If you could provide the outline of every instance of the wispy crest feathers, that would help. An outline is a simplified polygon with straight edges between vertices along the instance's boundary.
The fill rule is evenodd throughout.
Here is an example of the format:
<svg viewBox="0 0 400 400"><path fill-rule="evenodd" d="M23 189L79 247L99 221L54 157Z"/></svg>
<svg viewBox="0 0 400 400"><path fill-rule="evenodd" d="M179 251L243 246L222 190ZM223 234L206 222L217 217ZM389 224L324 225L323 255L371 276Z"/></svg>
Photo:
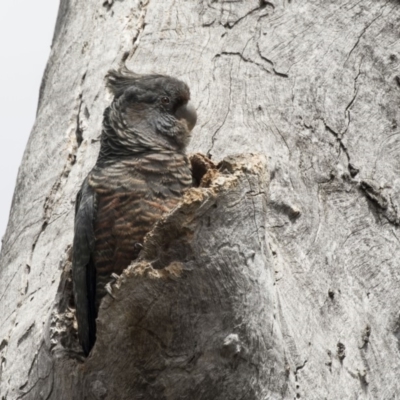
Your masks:
<svg viewBox="0 0 400 400"><path fill-rule="evenodd" d="M106 84L107 88L111 91L113 95L117 97L123 93L127 88L138 83L150 81L156 78L162 78L165 76L158 74L143 74L145 75L135 73L127 68L128 67L124 66L117 70L113 69L109 70L106 76Z"/></svg>
<svg viewBox="0 0 400 400"><path fill-rule="evenodd" d="M132 85L142 77L141 75L137 74L130 70L125 66L124 66L117 70L113 69L109 70L106 76L106 85L109 90L116 96L120 94L130 86Z"/></svg>

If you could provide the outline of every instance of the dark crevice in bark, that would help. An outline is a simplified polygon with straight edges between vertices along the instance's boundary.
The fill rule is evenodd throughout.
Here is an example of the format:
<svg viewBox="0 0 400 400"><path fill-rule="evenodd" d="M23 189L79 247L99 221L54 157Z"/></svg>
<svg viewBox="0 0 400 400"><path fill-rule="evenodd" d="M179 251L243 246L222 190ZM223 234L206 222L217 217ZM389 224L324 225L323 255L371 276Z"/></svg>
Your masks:
<svg viewBox="0 0 400 400"><path fill-rule="evenodd" d="M350 162L350 156L346 146L344 144L342 140L342 136L341 134L337 132L326 123L325 120L322 120L325 126L326 130L332 134L335 137L339 144L340 148L346 155L348 162L349 164ZM353 165L353 169L355 168Z"/></svg>
<svg viewBox="0 0 400 400"><path fill-rule="evenodd" d="M259 67L264 71L268 73L271 73L271 71L270 71L263 66L263 65L256 62L250 59L245 57L242 53L238 52L227 52L225 51L218 54L215 56L216 58L222 56L236 56L240 57L240 59L247 63L250 63L255 65Z"/></svg>
<svg viewBox="0 0 400 400"><path fill-rule="evenodd" d="M301 370L305 367L308 360L306 358L302 365L296 366L296 368L294 372L296 391L296 398L300 398L301 397L300 390L299 392L300 386L298 376L298 372Z"/></svg>
<svg viewBox="0 0 400 400"><path fill-rule="evenodd" d="M32 323L31 325L22 336L18 339L17 344L17 346L20 346L22 342L24 342L32 332L33 329L35 325L35 323Z"/></svg>
<svg viewBox="0 0 400 400"><path fill-rule="evenodd" d="M375 204L375 206L384 211L388 210L388 204L389 204L388 200L385 195L384 196L382 192L378 185L370 180L368 181L363 179L360 183L360 187L363 192L369 200Z"/></svg>
<svg viewBox="0 0 400 400"><path fill-rule="evenodd" d="M394 204L390 195L385 195L383 192L384 189L379 186L379 184L372 180L368 179L363 179L360 183L359 187L361 191L378 212L380 214L390 223L395 226L400 226L400 219L399 214L397 208Z"/></svg>
<svg viewBox="0 0 400 400"><path fill-rule="evenodd" d="M273 9L275 9L275 5L269 1L265 0L260 0L260 8L266 8L264 7L269 6Z"/></svg>
<svg viewBox="0 0 400 400"><path fill-rule="evenodd" d="M268 63L272 70L268 69L264 65L244 56L243 53L239 52L230 52L224 51L216 55L215 58L222 56L236 56L240 57L241 60L247 63L250 63L257 66L261 69L269 74L274 74L277 76L284 78L288 78L290 76L287 74L276 71L275 66L274 68L274 63L261 54L258 43L257 44L257 52L260 58L264 61Z"/></svg>
<svg viewBox="0 0 400 400"><path fill-rule="evenodd" d="M226 28L230 29L234 28L237 24L249 16L258 11L264 8L266 5L262 4L265 2L261 1L260 0L260 5L256 8L251 10L244 15L233 22L228 22L222 25Z"/></svg>
<svg viewBox="0 0 400 400"><path fill-rule="evenodd" d="M77 125L75 133L76 137L77 147L76 151L79 148L82 143L83 139L83 129L81 125L81 120L80 122L82 106L84 103L82 98L83 96L82 92L79 96L79 102L76 125L77 123ZM76 161L76 153L72 155L73 159L71 162L75 163Z"/></svg>
<svg viewBox="0 0 400 400"><path fill-rule="evenodd" d="M110 11L114 3L114 0L108 0L104 1L102 5L104 6L102 7L105 7L107 11Z"/></svg>
<svg viewBox="0 0 400 400"><path fill-rule="evenodd" d="M364 179L358 182L354 181L358 186L360 190L379 213L383 215L389 222L395 226L400 226L400 219L398 211L390 196L383 193L383 189L377 183L370 179ZM351 178L355 178L361 172L350 162L351 160L348 150L342 141L342 135L333 130L323 119L326 130L334 135L334 136L339 143L340 147L346 155L348 162L348 170Z"/></svg>
<svg viewBox="0 0 400 400"><path fill-rule="evenodd" d="M5 339L4 338L0 344L0 351L1 351L7 347L8 343L9 342Z"/></svg>
<svg viewBox="0 0 400 400"><path fill-rule="evenodd" d="M207 157L200 153L194 154L189 156L191 166L193 179L195 187L198 187L207 179L206 174L211 172L216 172L217 166Z"/></svg>
<svg viewBox="0 0 400 400"><path fill-rule="evenodd" d="M359 173L360 172L358 168L352 163L351 162L351 158L347 148L344 144L342 140L342 135L333 129L323 120L324 126L325 124L325 129L333 135L336 139L339 144L340 148L345 154L348 162L347 165L348 170L351 178L355 178Z"/></svg>
<svg viewBox="0 0 400 400"><path fill-rule="evenodd" d="M305 367L306 364L308 360L306 359L303 363L302 365L297 366L295 370L296 379L297 381L297 372Z"/></svg>
<svg viewBox="0 0 400 400"><path fill-rule="evenodd" d="M292 223L296 221L301 215L301 211L296 207L292 205L286 203L282 201L270 201L268 205L279 213L286 215Z"/></svg>
<svg viewBox="0 0 400 400"><path fill-rule="evenodd" d="M102 7L105 7L107 11L110 11L115 3L118 1L118 2L122 2L125 0L105 0L102 5L104 6Z"/></svg>
<svg viewBox="0 0 400 400"><path fill-rule="evenodd" d="M82 143L83 139L83 128L81 122L81 118L82 106L84 106L83 95L83 89L82 89L85 82L87 72L87 68L86 70L82 76L80 86L81 90L78 96L78 111L76 115L76 128L75 132L77 148L73 150L72 158L74 158L70 161L74 164L76 161L76 155L77 151ZM85 106L83 110L86 119L89 119L89 110Z"/></svg>
<svg viewBox="0 0 400 400"><path fill-rule="evenodd" d="M354 79L354 88L353 95L345 110L345 119L347 119L347 125L344 131L340 134L341 138L346 134L350 125L351 120L351 116L350 111L356 99L358 92L358 78L360 77L361 73L361 68L362 60L361 58L360 64L357 75Z"/></svg>
<svg viewBox="0 0 400 400"><path fill-rule="evenodd" d="M121 58L120 62L121 66L127 61L133 57L138 47L140 40L140 38L144 31L146 26L146 19L147 11L151 0L141 0L139 4L139 9L140 15L138 19L138 24L136 28L136 32L132 38L132 48L128 51L124 52Z"/></svg>
<svg viewBox="0 0 400 400"><path fill-rule="evenodd" d="M280 77L286 78L290 78L288 74L277 71L275 68L274 62L266 57L262 54L259 45L258 41L257 43L257 52L261 59L270 64L272 68L274 74Z"/></svg>
<svg viewBox="0 0 400 400"><path fill-rule="evenodd" d="M237 25L248 17L258 12L259 11L263 10L267 7L271 8L273 12L275 9L275 5L272 3L268 1L264 0L259 0L259 4L257 8L252 9L234 21L229 21L223 24L220 22L221 25L225 28L231 30ZM215 19L213 19L213 20L209 22L202 25L204 27L208 27L213 25L215 21ZM258 20L259 20L267 15L269 15L269 13L259 15ZM211 7L212 9L216 9L215 7Z"/></svg>
<svg viewBox="0 0 400 400"><path fill-rule="evenodd" d="M216 20L217 19L214 19L206 23L204 23L200 26L205 27L209 27L213 26Z"/></svg>
<svg viewBox="0 0 400 400"><path fill-rule="evenodd" d="M337 344L337 351L336 353L339 360L342 363L344 359L346 356L346 345L339 341Z"/></svg>
<svg viewBox="0 0 400 400"><path fill-rule="evenodd" d="M349 172L351 177L354 178L358 175L359 171L360 170L353 165L353 164L349 162L348 165Z"/></svg>

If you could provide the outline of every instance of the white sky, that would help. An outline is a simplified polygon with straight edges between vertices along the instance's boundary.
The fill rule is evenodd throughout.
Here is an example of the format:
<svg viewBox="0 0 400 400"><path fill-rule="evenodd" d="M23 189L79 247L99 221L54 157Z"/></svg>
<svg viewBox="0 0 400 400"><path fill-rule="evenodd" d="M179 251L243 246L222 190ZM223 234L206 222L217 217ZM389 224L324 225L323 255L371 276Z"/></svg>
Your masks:
<svg viewBox="0 0 400 400"><path fill-rule="evenodd" d="M1 190L0 203L0 238L5 232L18 170L28 138L34 122L41 80L48 57L59 4L59 0L3 0L0 11L0 47L1 51L0 74L0 186Z"/></svg>

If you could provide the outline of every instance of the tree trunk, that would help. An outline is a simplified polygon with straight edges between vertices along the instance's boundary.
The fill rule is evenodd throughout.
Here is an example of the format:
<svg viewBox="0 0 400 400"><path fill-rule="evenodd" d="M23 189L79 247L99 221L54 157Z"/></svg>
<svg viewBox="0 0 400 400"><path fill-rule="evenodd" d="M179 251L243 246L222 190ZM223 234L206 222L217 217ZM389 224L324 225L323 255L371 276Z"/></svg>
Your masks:
<svg viewBox="0 0 400 400"><path fill-rule="evenodd" d="M61 0L50 59L42 82L37 118L19 173L8 228L3 241L0 268L0 399L263 399L394 399L400 391L400 286L399 282L400 234L400 161L400 43L398 35L400 4L395 0L358 1L354 0L197 1L169 0L93 1ZM70 259L76 191L96 160L103 110L110 101L103 82L107 70L124 62L137 73L161 72L188 82L199 117L189 151L207 153L216 163L223 159L217 170L210 166L199 187L187 191L181 205L159 222L147 238L142 259L128 268L113 286L113 295L103 300L98 321L98 338L90 357L84 360L77 343L70 280ZM157 270L152 266L155 259L164 260L164 268Z"/></svg>

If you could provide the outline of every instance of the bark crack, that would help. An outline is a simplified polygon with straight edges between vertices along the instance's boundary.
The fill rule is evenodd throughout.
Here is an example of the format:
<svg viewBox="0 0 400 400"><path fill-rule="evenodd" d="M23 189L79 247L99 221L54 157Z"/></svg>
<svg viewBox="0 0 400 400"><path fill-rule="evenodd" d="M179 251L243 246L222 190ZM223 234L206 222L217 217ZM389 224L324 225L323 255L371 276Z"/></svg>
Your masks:
<svg viewBox="0 0 400 400"><path fill-rule="evenodd" d="M359 173L359 169L356 168L351 162L351 158L348 150L342 140L344 136L348 131L351 121L351 110L354 104L358 94L359 88L358 84L358 80L362 73L361 68L363 57L360 62L357 74L354 79L353 90L353 94L350 100L345 109L344 114L345 122L347 118L346 128L341 132L337 132L326 123L325 119L322 119L323 122L327 131L331 133L335 137L339 144L341 150L343 150L346 156L348 161L348 165L347 165L350 176L353 178Z"/></svg>
<svg viewBox="0 0 400 400"><path fill-rule="evenodd" d="M244 15L238 18L237 20L233 21L229 21L223 24L219 22L220 25L229 30L233 28L240 22L257 11L265 9L267 7L272 8L270 9L275 10L275 6L272 2L264 0L259 0L259 6L249 11ZM216 21L216 18L214 18L209 21L205 22L202 23L202 27L209 27L213 26ZM269 13L266 13L259 16L258 19L259 20L264 17L269 15ZM220 17L222 16L223 10L224 9L220 8ZM214 10L217 10L217 8L211 6L210 8Z"/></svg>
<svg viewBox="0 0 400 400"><path fill-rule="evenodd" d="M17 347L28 338L28 337L32 332L33 327L34 329L35 323L36 322L33 322L23 335L18 339L17 343Z"/></svg>
<svg viewBox="0 0 400 400"><path fill-rule="evenodd" d="M306 364L308 360L306 358L302 365L296 366L295 373L296 376L297 374L297 372L305 367Z"/></svg>
<svg viewBox="0 0 400 400"><path fill-rule="evenodd" d="M306 358L302 365L296 366L294 373L296 385L296 397L299 398L301 396L299 392L300 386L298 382L298 371L299 371L304 368L308 360Z"/></svg>
<svg viewBox="0 0 400 400"><path fill-rule="evenodd" d="M361 73L361 66L363 59L361 59L360 65L356 76L354 79L354 86L353 95L345 110L345 119L347 119L347 125L345 129L341 134L341 139L346 134L350 125L351 119L351 115L350 111L353 105L358 94L358 78L360 77Z"/></svg>
<svg viewBox="0 0 400 400"><path fill-rule="evenodd" d="M344 144L342 140L342 134L339 132L337 132L326 123L324 119L322 119L323 122L327 131L329 132L335 137L339 144L341 150L343 150L346 155L349 164L350 166L350 156L347 148Z"/></svg>
<svg viewBox="0 0 400 400"><path fill-rule="evenodd" d="M351 178L355 178L359 172L359 169L354 166L351 162L351 158L348 150L342 140L343 136L343 135L347 130L343 133L341 133L337 132L326 123L324 119L322 119L323 122L326 130L332 134L336 139L339 144L340 149L341 151L342 149L346 156L347 160L347 167Z"/></svg>
<svg viewBox="0 0 400 400"><path fill-rule="evenodd" d="M377 21L382 15L383 14L383 10L386 6L389 3L387 2L381 7L381 11L380 14L376 17L369 23L363 28L355 43L349 53L345 61L344 65L345 65L354 51L358 46L362 38L366 33L373 23Z"/></svg>
<svg viewBox="0 0 400 400"><path fill-rule="evenodd" d="M216 136L217 134L221 129L224 125L231 110L232 94L232 68L233 68L232 64L230 69L229 76L229 98L228 109L222 122L212 135L211 140L211 145L207 152L207 156L211 159L212 155L211 152L213 149L216 140Z"/></svg>
<svg viewBox="0 0 400 400"><path fill-rule="evenodd" d="M270 64L274 74L280 77L287 78L289 77L289 75L278 71L276 69L273 61L264 56L261 52L258 41L257 43L257 52L261 59Z"/></svg>
<svg viewBox="0 0 400 400"><path fill-rule="evenodd" d="M38 357L38 353L40 353L39 352L35 353L34 357L31 363L28 373L28 378L31 375L33 368L34 367ZM40 349L38 350L40 351Z"/></svg>
<svg viewBox="0 0 400 400"><path fill-rule="evenodd" d="M255 65L259 67L263 70L268 73L271 73L271 71L270 71L263 66L263 65L256 62L255 61L245 57L242 53L238 52L228 52L224 51L217 55L216 56L216 57L225 56L237 56L242 60L247 63L250 63Z"/></svg>
<svg viewBox="0 0 400 400"><path fill-rule="evenodd" d="M370 202L370 203L374 205L378 212L382 214L386 219L390 223L395 226L400 226L400 219L398 211L390 195L385 195L382 188L378 184L372 180L367 179L361 181L359 187L362 192L367 198Z"/></svg>
<svg viewBox="0 0 400 400"><path fill-rule="evenodd" d="M138 23L131 41L132 41L132 47L130 51L127 51L122 55L121 64L123 64L129 59L133 57L139 45L140 41L140 37L144 31L147 24L146 22L146 18L148 7L150 3L150 0L141 0L139 3L139 8L140 14L138 19Z"/></svg>
<svg viewBox="0 0 400 400"><path fill-rule="evenodd" d="M244 15L233 22L227 22L224 24L222 25L226 28L231 29L241 21L246 18L250 15L263 8L265 7L263 6L262 5L263 1L260 1L260 5L256 8L251 10Z"/></svg>
<svg viewBox="0 0 400 400"><path fill-rule="evenodd" d="M75 133L76 137L77 147L79 148L83 140L83 129L81 125L80 119L83 102L82 95L83 97L83 95L82 91L79 95L79 103L77 117L76 125L77 125ZM75 156L75 160L73 160L75 163L76 159L76 153Z"/></svg>

